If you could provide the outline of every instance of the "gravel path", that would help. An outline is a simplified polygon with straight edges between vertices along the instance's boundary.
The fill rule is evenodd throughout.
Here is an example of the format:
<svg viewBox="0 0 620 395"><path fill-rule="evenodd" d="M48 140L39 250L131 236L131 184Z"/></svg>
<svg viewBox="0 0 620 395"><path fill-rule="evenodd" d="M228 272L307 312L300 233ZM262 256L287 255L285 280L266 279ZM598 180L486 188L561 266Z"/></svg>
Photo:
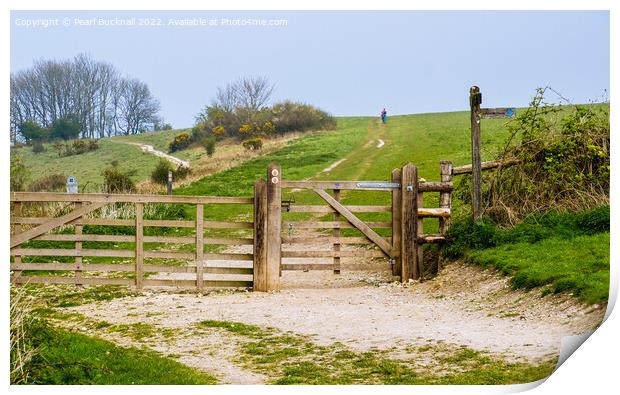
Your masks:
<svg viewBox="0 0 620 395"><path fill-rule="evenodd" d="M204 295L151 292L139 297L124 298L72 308L93 319L117 323L149 322L164 327L187 328L204 319L236 321L307 335L316 343L325 345L340 342L355 350L390 349L396 346L401 350L411 347L443 342L488 351L508 359L533 363L559 355L562 336L580 334L593 329L601 322L606 306L582 306L567 296L540 296L539 291L525 292L511 290L504 276L457 262L446 267L435 280L403 285L392 283L390 271L344 271L340 276L328 272L283 272L283 290L278 293L225 293ZM257 383L263 379L252 372L243 373L231 361L235 347L225 347L216 355L195 353L206 344L227 344L221 339L194 337L173 343L154 345L155 349L182 354L181 362L216 373L224 382ZM191 350L192 354L183 354L183 350Z"/></svg>

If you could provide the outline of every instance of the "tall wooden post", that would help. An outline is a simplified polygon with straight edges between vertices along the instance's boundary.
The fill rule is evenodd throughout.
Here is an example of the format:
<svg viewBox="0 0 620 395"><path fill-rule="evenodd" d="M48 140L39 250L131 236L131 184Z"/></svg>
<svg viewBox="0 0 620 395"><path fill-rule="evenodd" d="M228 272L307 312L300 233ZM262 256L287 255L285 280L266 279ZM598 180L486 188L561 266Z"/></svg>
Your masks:
<svg viewBox="0 0 620 395"><path fill-rule="evenodd" d="M202 292L204 287L204 204L197 204L196 207L195 239L196 257L196 284L198 292Z"/></svg>
<svg viewBox="0 0 620 395"><path fill-rule="evenodd" d="M253 291L267 291L267 210L267 188L265 180L259 178L254 185L254 223L253 246Z"/></svg>
<svg viewBox="0 0 620 395"><path fill-rule="evenodd" d="M279 164L273 163L268 167L267 190L267 285L266 287L268 291L276 291L280 289L281 244L281 168Z"/></svg>
<svg viewBox="0 0 620 395"><path fill-rule="evenodd" d="M418 179L417 167L408 162L401 170L401 281L405 282L411 279L419 279L419 274L416 262L417 244L417 206L418 194L417 177Z"/></svg>
<svg viewBox="0 0 620 395"><path fill-rule="evenodd" d="M143 263L144 259L143 240L143 217L144 203L135 203L136 212L135 225L136 230L135 245L135 284L137 289L141 291L143 284Z"/></svg>
<svg viewBox="0 0 620 395"><path fill-rule="evenodd" d="M440 163L440 174L442 182L451 182L453 178L453 166L452 162L443 160ZM451 191L445 191L440 193L439 200L439 207L451 209ZM450 225L450 218L440 217L439 222L439 231L444 237Z"/></svg>
<svg viewBox="0 0 620 395"><path fill-rule="evenodd" d="M400 253L401 255L401 189L392 189L392 246L394 254L392 265L392 275L401 277L401 271L402 273ZM400 169L394 169L392 172L392 182L399 183L401 182L401 173Z"/></svg>
<svg viewBox="0 0 620 395"><path fill-rule="evenodd" d="M14 217L22 217L23 213L22 206L22 202L14 202ZM22 232L22 224L15 224L14 231L16 235ZM22 257L19 255L14 255L14 264L22 264ZM13 276L14 280L16 280L21 276L22 272L21 270L15 270ZM17 285L21 283L15 282L14 284Z"/></svg>
<svg viewBox="0 0 620 395"><path fill-rule="evenodd" d="M423 245L417 241L424 235L423 224L423 217L417 217L417 221L416 238L415 236L416 244L416 263L417 271L419 278L423 279L424 269L424 256ZM417 201L416 214L417 212L417 208L421 208L424 207L424 193L420 191L417 191ZM416 180L416 186L417 184L417 178Z"/></svg>
<svg viewBox="0 0 620 395"><path fill-rule="evenodd" d="M77 253L75 259L76 269L75 273L76 281L76 285L79 286L81 285L81 280L83 276L82 267L83 269L83 258L81 254L82 252L82 241L76 241L75 244L75 248ZM75 225L75 235L82 235L83 231L83 225ZM83 206L83 203L76 203L76 205L80 207Z"/></svg>
<svg viewBox="0 0 620 395"><path fill-rule="evenodd" d="M334 228L333 231L333 236L336 240L333 244L333 251L338 253L341 249L341 245L339 241L340 233L340 228ZM333 274L340 274L340 256L333 256ZM340 190L335 189L333 192L334 199L339 202L340 200ZM340 215L338 212L334 212L333 217L334 221L340 221Z"/></svg>
<svg viewBox="0 0 620 395"><path fill-rule="evenodd" d="M473 189L472 190L472 214L474 221L480 220L482 216L481 193L481 176L480 135L480 119L481 121L480 107L482 100L482 95L478 86L474 86L470 88L470 110L471 132L472 162Z"/></svg>

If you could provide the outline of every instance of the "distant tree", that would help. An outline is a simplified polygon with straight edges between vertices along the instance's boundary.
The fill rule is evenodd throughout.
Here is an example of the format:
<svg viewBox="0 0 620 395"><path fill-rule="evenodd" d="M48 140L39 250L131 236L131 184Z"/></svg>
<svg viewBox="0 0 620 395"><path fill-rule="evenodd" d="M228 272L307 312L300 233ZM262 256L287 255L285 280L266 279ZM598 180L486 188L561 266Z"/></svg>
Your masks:
<svg viewBox="0 0 620 395"><path fill-rule="evenodd" d="M73 115L67 115L54 121L51 126L51 130L50 137L59 139L68 140L75 139L79 137L80 133L83 129L83 125L79 121L77 116Z"/></svg>
<svg viewBox="0 0 620 395"><path fill-rule="evenodd" d="M141 133L157 122L157 114L160 109L160 105L157 99L153 97L147 85L139 80L133 79L124 81L119 85L119 101L118 105L119 113L116 119L118 128L126 135Z"/></svg>
<svg viewBox="0 0 620 395"><path fill-rule="evenodd" d="M233 86L237 107L244 107L253 113L257 112L267 105L273 93L275 86L267 77L261 76L256 77L244 77L238 80Z"/></svg>
<svg viewBox="0 0 620 395"><path fill-rule="evenodd" d="M28 120L21 123L18 128L19 133L23 136L27 143L44 140L49 137L49 130L43 127L33 120Z"/></svg>

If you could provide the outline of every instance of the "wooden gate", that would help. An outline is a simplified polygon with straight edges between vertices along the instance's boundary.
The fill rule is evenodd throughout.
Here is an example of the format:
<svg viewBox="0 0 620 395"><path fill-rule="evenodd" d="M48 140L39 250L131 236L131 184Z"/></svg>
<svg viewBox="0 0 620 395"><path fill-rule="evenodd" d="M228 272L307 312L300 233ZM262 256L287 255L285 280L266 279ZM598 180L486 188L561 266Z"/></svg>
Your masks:
<svg viewBox="0 0 620 395"><path fill-rule="evenodd" d="M255 201L260 203L255 207L255 234L265 233L267 242L263 247L255 240L255 268L262 267L259 283L255 283L255 290L279 290L279 278L283 270L332 270L338 274L341 269L341 257L385 257L392 265L392 273L403 281L420 278L424 262L422 244L443 242L449 223L451 209L452 163L443 160L440 165L441 180L436 183L418 180L417 167L409 163L400 169L394 169L390 179L385 181L291 181L282 179L282 170L278 164L273 164L268 168L267 181L259 180L255 187ZM390 205L349 205L342 203L342 194L346 191L382 192L390 195L383 201L390 201ZM292 199L283 198L283 190L310 190L321 199L321 204L298 204ZM424 218L439 218L438 234L424 233ZM438 192L438 208L424 208L424 193ZM374 249L343 249L343 245L372 245ZM316 263L317 258L331 258L331 264ZM313 259L311 263L294 263L292 259ZM370 220L361 218L373 214L382 220ZM322 246L322 249L308 248L309 245ZM305 248L286 248L297 245ZM359 234L350 236L351 231Z"/></svg>
<svg viewBox="0 0 620 395"><path fill-rule="evenodd" d="M119 194L87 194L15 192L11 194L12 215L11 219L12 231L10 246L12 281L16 283L52 283L133 285L140 289L144 286L169 286L202 289L206 287L252 287L253 262L252 245L252 221L244 221L243 217L251 218L253 199L236 197L205 197ZM222 207L223 205L240 207L239 220L230 221L205 220L205 208ZM186 211L196 211L195 220L186 220L184 215L179 215L181 207Z"/></svg>
<svg viewBox="0 0 620 395"><path fill-rule="evenodd" d="M409 164L392 171L391 178L385 181L284 181L279 164L272 164L267 170L267 180L259 179L254 186L254 198L111 194L48 193L16 192L11 194L11 280L16 283L113 284L118 285L190 287L200 291L207 287L251 287L257 291L271 291L280 289L280 277L283 270L330 270L340 273L342 257L384 257L392 264L392 273L403 281L420 278L424 265L422 244L444 241L451 211L452 163L441 161L441 180L435 183L419 180L416 166ZM379 201L391 203L384 205L355 205L346 203L348 193L390 194ZM319 204L298 204L281 192L294 189L301 192L295 196L304 197L303 190L309 190ZM423 230L425 218L439 218L438 234L428 234ZM424 193L439 192L438 207L424 208ZM232 205L243 207L237 214L223 207ZM330 258L331 264L315 263L318 258ZM324 248L293 248L302 245L318 245ZM290 262L296 259L314 259L311 263ZM348 248L355 245L370 246L374 249ZM169 207L182 207L181 211ZM190 219L195 210L195 220Z"/></svg>

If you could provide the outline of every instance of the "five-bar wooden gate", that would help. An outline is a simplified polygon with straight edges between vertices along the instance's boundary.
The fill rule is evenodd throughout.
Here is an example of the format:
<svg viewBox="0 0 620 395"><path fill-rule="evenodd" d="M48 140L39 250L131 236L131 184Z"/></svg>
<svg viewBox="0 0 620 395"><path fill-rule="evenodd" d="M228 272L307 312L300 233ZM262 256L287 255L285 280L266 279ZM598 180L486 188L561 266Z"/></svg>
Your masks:
<svg viewBox="0 0 620 395"><path fill-rule="evenodd" d="M403 281L420 278L423 267L423 244L443 241L449 222L451 208L452 164L443 160L440 167L441 181L429 182L419 180L416 166L409 164L392 171L391 179L384 181L283 181L281 167L275 163L269 167L266 180L259 179L254 186L254 198L111 194L83 194L16 192L11 194L11 237L10 246L12 281L16 283L48 283L133 285L140 289L145 286L169 286L194 288L200 291L212 287L243 287L261 291L279 290L282 270L341 270L340 257L385 257L392 265L392 273ZM391 205L353 205L343 203L342 192L371 191L389 193ZM322 204L301 205L282 198L282 189L312 190ZM225 220L205 219L205 206L217 218L215 209L221 205L242 207L236 216L226 209ZM438 234L425 234L423 228L425 218L439 218ZM424 193L439 192L439 207L424 208ZM168 208L175 205L196 213L194 221ZM298 259L331 258L331 264L289 262ZM347 248L354 245L370 245L375 249ZM381 220L362 219L367 215L378 216ZM315 243L319 248L307 248ZM162 210L168 214L158 217Z"/></svg>

